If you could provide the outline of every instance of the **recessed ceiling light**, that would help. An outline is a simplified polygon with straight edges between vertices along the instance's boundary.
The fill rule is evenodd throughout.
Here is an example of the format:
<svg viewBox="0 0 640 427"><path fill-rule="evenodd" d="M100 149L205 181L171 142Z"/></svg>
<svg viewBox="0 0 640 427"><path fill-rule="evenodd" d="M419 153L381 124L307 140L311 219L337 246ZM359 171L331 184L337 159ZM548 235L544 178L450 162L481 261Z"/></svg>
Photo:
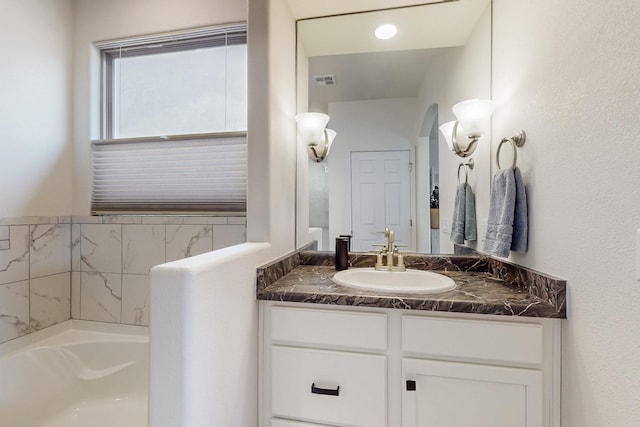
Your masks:
<svg viewBox="0 0 640 427"><path fill-rule="evenodd" d="M389 39L395 36L397 32L397 28L394 25L390 24L383 24L376 28L375 32L375 36L379 39Z"/></svg>

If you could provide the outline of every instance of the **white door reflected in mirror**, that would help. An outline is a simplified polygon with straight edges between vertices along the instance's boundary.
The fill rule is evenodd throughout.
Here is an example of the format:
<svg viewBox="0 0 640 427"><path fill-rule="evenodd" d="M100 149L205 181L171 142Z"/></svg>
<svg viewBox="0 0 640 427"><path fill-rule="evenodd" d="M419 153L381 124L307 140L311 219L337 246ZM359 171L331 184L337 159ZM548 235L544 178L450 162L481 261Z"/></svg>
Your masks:
<svg viewBox="0 0 640 427"><path fill-rule="evenodd" d="M409 151L377 151L373 152L351 152L351 187L352 246L352 251L365 252L374 249L373 245L387 242L380 232L388 226L394 230L396 242L411 246L410 219L410 188Z"/></svg>

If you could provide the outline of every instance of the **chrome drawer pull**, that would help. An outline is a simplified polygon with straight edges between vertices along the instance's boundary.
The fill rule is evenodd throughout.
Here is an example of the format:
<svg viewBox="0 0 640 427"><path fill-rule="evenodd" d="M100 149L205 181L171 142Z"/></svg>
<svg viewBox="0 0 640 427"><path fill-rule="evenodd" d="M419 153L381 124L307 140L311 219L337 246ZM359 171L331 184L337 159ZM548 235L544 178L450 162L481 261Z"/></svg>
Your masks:
<svg viewBox="0 0 640 427"><path fill-rule="evenodd" d="M338 385L336 389L327 389L323 388L315 387L315 383L312 383L311 388L311 393L315 394L328 395L335 396L339 396L340 386L339 387Z"/></svg>

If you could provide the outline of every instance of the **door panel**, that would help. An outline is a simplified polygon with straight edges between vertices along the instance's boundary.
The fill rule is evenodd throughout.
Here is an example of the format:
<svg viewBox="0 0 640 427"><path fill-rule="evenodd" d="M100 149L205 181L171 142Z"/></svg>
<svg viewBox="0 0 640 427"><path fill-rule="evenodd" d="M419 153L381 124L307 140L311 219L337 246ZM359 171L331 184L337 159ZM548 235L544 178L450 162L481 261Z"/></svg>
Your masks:
<svg viewBox="0 0 640 427"><path fill-rule="evenodd" d="M352 247L353 251L364 251L373 250L372 245L376 243L387 243L382 233L385 227L391 228L395 235L395 241L402 244L411 245L410 212L410 190L409 150L400 151L351 152L352 230L353 234Z"/></svg>
<svg viewBox="0 0 640 427"><path fill-rule="evenodd" d="M464 426L483 427L543 427L542 373L536 370L414 359L403 359L403 376L406 380L415 381L410 391L406 385L403 392L403 427L460 427Z"/></svg>

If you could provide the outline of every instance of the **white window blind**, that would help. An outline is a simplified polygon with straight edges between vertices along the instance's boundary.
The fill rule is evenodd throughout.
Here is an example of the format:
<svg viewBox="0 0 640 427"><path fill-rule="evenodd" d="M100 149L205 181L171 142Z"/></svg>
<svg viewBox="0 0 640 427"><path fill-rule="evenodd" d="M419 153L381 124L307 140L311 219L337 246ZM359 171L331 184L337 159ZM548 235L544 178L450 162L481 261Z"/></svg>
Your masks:
<svg viewBox="0 0 640 427"><path fill-rule="evenodd" d="M92 212L96 214L142 212L154 213L171 212L200 213L246 213L247 163L246 133L238 134L217 134L191 139L173 139L151 138L124 140L93 141L93 171Z"/></svg>

